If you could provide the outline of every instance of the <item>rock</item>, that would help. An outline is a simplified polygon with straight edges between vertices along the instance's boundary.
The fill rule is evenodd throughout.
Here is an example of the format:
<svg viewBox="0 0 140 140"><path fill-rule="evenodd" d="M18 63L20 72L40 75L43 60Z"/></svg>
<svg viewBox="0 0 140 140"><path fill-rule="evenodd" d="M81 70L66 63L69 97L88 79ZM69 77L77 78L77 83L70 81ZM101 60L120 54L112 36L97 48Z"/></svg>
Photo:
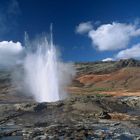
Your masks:
<svg viewBox="0 0 140 140"><path fill-rule="evenodd" d="M137 60L130 58L132 59L123 59L117 62L116 61L116 65L118 68L122 67L120 68L125 67L135 67L140 66L140 62Z"/></svg>
<svg viewBox="0 0 140 140"><path fill-rule="evenodd" d="M134 96L132 97L123 97L121 100L122 102L133 108L138 107L136 108L140 108L140 97Z"/></svg>
<svg viewBox="0 0 140 140"><path fill-rule="evenodd" d="M124 140L134 140L134 136L131 134L121 134L121 135L117 137L117 139Z"/></svg>
<svg viewBox="0 0 140 140"><path fill-rule="evenodd" d="M35 138L33 137L39 136L44 134L43 129L42 127L41 129L37 128L39 129L34 129L32 133L32 137Z"/></svg>
<svg viewBox="0 0 140 140"><path fill-rule="evenodd" d="M36 127L46 127L48 123L46 122L38 122L33 125Z"/></svg>
<svg viewBox="0 0 140 140"><path fill-rule="evenodd" d="M135 120L131 120L128 116L127 112L123 113L124 109L128 110L133 108L133 111L136 111L137 108L134 102L137 102L138 98L128 98L125 100L121 98L107 97L98 98L92 95L78 95L63 101L59 101L54 103L35 103L33 102L29 103L13 104L9 104L9 109L7 105L2 105L3 110L0 110L0 113L4 115L4 117L0 116L3 121L3 125L2 123L0 129L0 134L1 138L5 138L7 136L11 137L18 136L22 136L23 139L36 139L34 140L43 139L50 139L54 140L60 139L68 140L73 139L83 139L87 140L98 139L113 139L118 138L118 139L123 137L125 132L133 132L129 136L125 134L128 139L132 137L137 138L140 130L139 125L138 127L139 122L139 118L135 117ZM127 118L125 121L117 119L113 119L113 114L116 116L121 116L124 118L125 114ZM11 131L14 126L16 128ZM130 117L134 117L134 115Z"/></svg>
<svg viewBox="0 0 140 140"><path fill-rule="evenodd" d="M72 86L79 87L83 87L85 85L82 83L80 83L80 81L75 79L74 81L73 79Z"/></svg>
<svg viewBox="0 0 140 140"><path fill-rule="evenodd" d="M99 118L102 119L111 119L111 116L108 114L109 113L104 111L100 113Z"/></svg>
<svg viewBox="0 0 140 140"><path fill-rule="evenodd" d="M45 103L41 103L37 104L34 108L35 113L36 112L40 112L44 110L45 109L47 109L47 104Z"/></svg>
<svg viewBox="0 0 140 140"><path fill-rule="evenodd" d="M43 135L41 135L36 137L32 140L46 140L47 138L47 136Z"/></svg>
<svg viewBox="0 0 140 140"><path fill-rule="evenodd" d="M47 109L47 103L38 103L30 102L32 103L27 103L15 104L14 106L16 111L20 111L29 112L35 112L33 111L37 112L44 111L42 110Z"/></svg>
<svg viewBox="0 0 140 140"><path fill-rule="evenodd" d="M26 111L30 112L34 111L34 107L36 106L36 103L22 103L20 104L15 104L14 106L17 112L18 111L21 111L28 112Z"/></svg>
<svg viewBox="0 0 140 140"><path fill-rule="evenodd" d="M112 123L111 126L116 126L120 125L120 122L114 122L116 123Z"/></svg>

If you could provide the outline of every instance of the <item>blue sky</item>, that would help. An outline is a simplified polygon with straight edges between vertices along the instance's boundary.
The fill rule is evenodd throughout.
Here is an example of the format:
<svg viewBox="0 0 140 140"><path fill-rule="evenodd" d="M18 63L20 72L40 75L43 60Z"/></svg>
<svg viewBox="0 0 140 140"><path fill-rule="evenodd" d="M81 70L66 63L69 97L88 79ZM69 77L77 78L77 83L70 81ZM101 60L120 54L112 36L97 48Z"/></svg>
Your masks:
<svg viewBox="0 0 140 140"><path fill-rule="evenodd" d="M0 29L0 41L8 41L12 40L14 42L20 41L23 45L24 33L25 31L29 34L30 38L34 38L38 34L49 32L50 23L53 23L54 41L60 50L62 59L66 61L94 61L101 60L106 58L115 59L124 58L128 58L133 57L139 59L140 53L136 53L140 50L139 22L140 23L140 0L6 0L0 0L0 25L2 29ZM76 30L81 24L86 24L88 23L93 27L83 33ZM112 31L109 30L107 33L103 33L98 30L101 27L108 30L108 25L109 25ZM114 30L120 35L120 36L114 35ZM109 37L106 39L103 35ZM114 40L110 38L114 36ZM129 55L131 51L133 54ZM120 47L116 46L120 44ZM108 40L108 42L105 41ZM122 40L122 42L119 41Z"/></svg>

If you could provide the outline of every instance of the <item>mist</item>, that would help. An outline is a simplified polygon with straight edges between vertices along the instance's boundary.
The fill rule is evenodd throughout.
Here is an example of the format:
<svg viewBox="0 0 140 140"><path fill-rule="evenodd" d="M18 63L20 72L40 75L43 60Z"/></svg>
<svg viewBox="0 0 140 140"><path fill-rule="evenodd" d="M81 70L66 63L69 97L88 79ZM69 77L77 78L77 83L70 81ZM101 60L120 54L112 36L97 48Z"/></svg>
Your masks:
<svg viewBox="0 0 140 140"><path fill-rule="evenodd" d="M75 74L75 71L72 64L70 63L65 63L60 59L58 54L60 54L56 48L56 47L53 42L52 33L48 39L46 36L44 36L36 39L30 42L26 36L26 55L23 62L24 74L24 82L26 89L31 96L38 102L52 102L64 99L68 96L66 88L71 82L71 81Z"/></svg>

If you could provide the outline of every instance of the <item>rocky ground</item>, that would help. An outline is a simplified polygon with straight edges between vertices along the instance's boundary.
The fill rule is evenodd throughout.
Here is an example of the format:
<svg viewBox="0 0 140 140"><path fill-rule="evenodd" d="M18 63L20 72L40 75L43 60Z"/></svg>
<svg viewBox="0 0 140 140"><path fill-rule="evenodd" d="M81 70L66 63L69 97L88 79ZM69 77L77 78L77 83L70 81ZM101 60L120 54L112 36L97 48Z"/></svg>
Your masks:
<svg viewBox="0 0 140 140"><path fill-rule="evenodd" d="M52 103L37 103L30 97L18 92L11 84L10 71L1 71L0 74L0 140L69 140L128 140L140 140L140 99L139 80L139 76L140 62L135 60L125 60L118 62L108 62L80 63L76 64L77 75L72 85L68 88L69 94L68 98L64 100ZM117 86L111 87L110 89L110 83L115 81ZM86 81L84 76L89 76ZM105 76L109 73L109 77ZM132 87L131 89L131 85L137 85ZM127 74L123 75L125 74L127 70ZM130 78L127 77L128 74ZM134 73L137 71L137 74Z"/></svg>
<svg viewBox="0 0 140 140"><path fill-rule="evenodd" d="M140 97L124 97L120 98L112 97L100 97L93 95L85 95L81 96L70 97L66 100L53 103L41 103L29 102L25 103L1 104L0 107L0 138L3 140L19 140L24 139L31 140L29 139L40 140L84 140L89 140L98 139L96 140L105 139L114 139L131 140L140 139Z"/></svg>

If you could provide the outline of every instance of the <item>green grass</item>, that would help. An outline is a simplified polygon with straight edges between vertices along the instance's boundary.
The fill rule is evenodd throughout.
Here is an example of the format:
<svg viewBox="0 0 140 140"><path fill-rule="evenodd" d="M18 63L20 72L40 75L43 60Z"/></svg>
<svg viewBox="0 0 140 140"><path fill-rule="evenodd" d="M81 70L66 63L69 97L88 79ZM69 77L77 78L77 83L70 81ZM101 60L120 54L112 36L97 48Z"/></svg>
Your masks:
<svg viewBox="0 0 140 140"><path fill-rule="evenodd" d="M112 88L102 87L92 87L85 89L89 92L93 92L100 91L98 92L103 91L112 91Z"/></svg>

